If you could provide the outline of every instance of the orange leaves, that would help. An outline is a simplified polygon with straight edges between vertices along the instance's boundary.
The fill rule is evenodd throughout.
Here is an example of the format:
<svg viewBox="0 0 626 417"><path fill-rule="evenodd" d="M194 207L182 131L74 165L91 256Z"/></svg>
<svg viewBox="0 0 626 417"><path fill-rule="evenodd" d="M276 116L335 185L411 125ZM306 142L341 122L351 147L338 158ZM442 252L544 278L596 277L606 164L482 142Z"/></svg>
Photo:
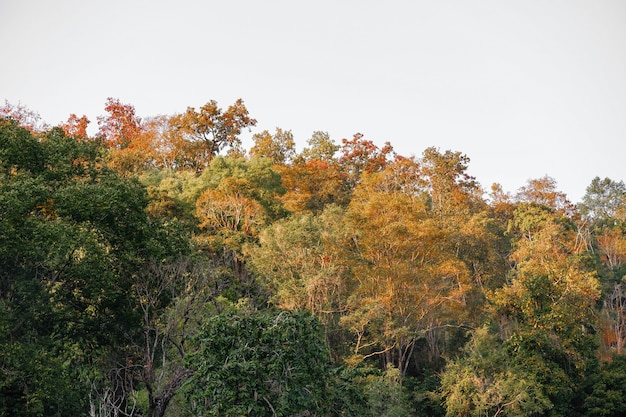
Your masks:
<svg viewBox="0 0 626 417"><path fill-rule="evenodd" d="M18 125L32 132L41 132L49 128L47 124L43 121L38 113L29 109L25 106L20 104L14 105L5 100L5 104L0 107L0 117L10 118L17 121Z"/></svg>
<svg viewBox="0 0 626 417"><path fill-rule="evenodd" d="M264 211L261 205L257 202L238 193L230 193L212 189L208 189L201 195L196 204L196 214L200 221L199 227L217 231L223 231L229 233L235 233L240 232L247 236L256 236L260 228L263 224Z"/></svg>
<svg viewBox="0 0 626 417"><path fill-rule="evenodd" d="M253 157L259 156L268 158L276 164L285 164L291 162L295 156L295 143L291 131L284 131L277 127L274 136L266 130L253 136L254 145L250 150L250 155Z"/></svg>
<svg viewBox="0 0 626 417"><path fill-rule="evenodd" d="M626 237L622 231L618 229L611 229L605 228L597 238L597 243L601 253L601 260L609 267L613 269L618 269L626 264Z"/></svg>
<svg viewBox="0 0 626 417"><path fill-rule="evenodd" d="M341 154L338 161L346 173L351 184L357 184L362 173L371 173L379 171L387 165L389 159L393 154L393 148L388 141L383 148L379 149L372 141L363 139L363 135L357 132L351 140L343 139L340 151Z"/></svg>
<svg viewBox="0 0 626 417"><path fill-rule="evenodd" d="M288 190L282 198L287 209L296 213L307 211L314 212L321 212L326 204L348 205L349 197L349 190L345 176L338 165L319 160L310 160L303 162L298 162L288 167L280 168L283 186Z"/></svg>
<svg viewBox="0 0 626 417"><path fill-rule="evenodd" d="M239 99L225 111L219 108L215 100L209 101L197 111L192 107L188 107L185 113L173 117L171 121L172 125L183 133L187 140L202 142L210 159L226 147L236 147L240 145L239 136L244 128L256 125L256 120L251 118L242 100Z"/></svg>
<svg viewBox="0 0 626 417"><path fill-rule="evenodd" d="M86 139L88 136L87 127L90 122L85 115L79 118L76 114L72 113L64 124L61 125L61 127L67 136L74 137L81 139Z"/></svg>
<svg viewBox="0 0 626 417"><path fill-rule="evenodd" d="M98 117L99 135L104 138L109 147L118 149L122 149L127 147L139 136L142 131L141 119L136 116L134 107L129 104L122 104L118 99L108 98L106 103L105 110L109 115Z"/></svg>

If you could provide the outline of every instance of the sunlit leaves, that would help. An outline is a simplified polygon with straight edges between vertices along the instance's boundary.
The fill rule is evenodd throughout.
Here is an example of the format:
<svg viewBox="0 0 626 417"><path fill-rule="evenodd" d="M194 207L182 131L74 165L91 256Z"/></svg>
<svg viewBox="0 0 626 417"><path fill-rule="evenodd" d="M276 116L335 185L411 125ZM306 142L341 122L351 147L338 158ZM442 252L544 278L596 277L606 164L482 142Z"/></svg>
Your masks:
<svg viewBox="0 0 626 417"><path fill-rule="evenodd" d="M202 143L206 150L208 158L206 163L223 149L227 147L236 147L241 144L239 137L243 129L256 125L256 120L251 118L242 100L239 99L225 111L220 108L215 100L211 100L197 110L193 107L188 107L185 113L172 117L172 124L184 134L188 140Z"/></svg>
<svg viewBox="0 0 626 417"><path fill-rule="evenodd" d="M0 107L0 119L11 119L17 122L19 126L28 130L34 133L39 133L48 129L49 127L42 119L38 113L21 104L14 105L5 100L5 104Z"/></svg>
<svg viewBox="0 0 626 417"><path fill-rule="evenodd" d="M250 151L251 157L264 157L269 158L274 164L286 164L291 162L295 156L295 143L291 131L285 131L277 127L275 133L272 134L266 130L260 133L254 134L252 137L254 144Z"/></svg>
<svg viewBox="0 0 626 417"><path fill-rule="evenodd" d="M73 113L69 117L67 121L61 125L61 127L67 136L76 138L81 139L85 139L88 137L87 128L90 122L88 118L84 115L80 117Z"/></svg>
<svg viewBox="0 0 626 417"><path fill-rule="evenodd" d="M138 137L142 130L141 119L135 115L135 110L133 105L120 103L120 100L109 97L104 108L108 115L98 117L99 130L98 135L104 139L110 148L123 149L127 147Z"/></svg>
<svg viewBox="0 0 626 417"><path fill-rule="evenodd" d="M553 405L547 396L532 369L527 369L522 358L509 354L506 346L485 328L481 328L474 331L472 339L465 348L465 357L449 362L442 376L441 393L446 409L446 416L474 416L478 417L503 415L520 417L537 414L551 409Z"/></svg>
<svg viewBox="0 0 626 417"><path fill-rule="evenodd" d="M338 161L348 178L349 183L353 186L358 183L362 173L373 173L379 171L385 167L393 155L393 147L387 142L381 149L370 140L366 140L362 134L356 133L351 140L342 139L342 144Z"/></svg>

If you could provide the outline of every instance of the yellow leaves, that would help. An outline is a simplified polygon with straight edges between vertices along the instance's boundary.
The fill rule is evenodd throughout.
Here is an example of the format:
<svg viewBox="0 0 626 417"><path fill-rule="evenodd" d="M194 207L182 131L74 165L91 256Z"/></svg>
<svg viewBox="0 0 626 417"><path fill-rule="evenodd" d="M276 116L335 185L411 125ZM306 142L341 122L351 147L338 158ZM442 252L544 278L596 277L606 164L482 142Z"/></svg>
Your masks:
<svg viewBox="0 0 626 417"><path fill-rule="evenodd" d="M603 230L601 234L597 238L597 243L601 253L601 259L608 267L616 269L621 268L626 261L626 238L621 230L611 229L608 228Z"/></svg>
<svg viewBox="0 0 626 417"><path fill-rule="evenodd" d="M224 231L234 233L240 232L247 236L256 236L261 228L264 224L264 210L260 204L254 200L246 197L239 193L230 193L212 189L207 189L200 197L196 204L196 214L200 221L199 227L219 231Z"/></svg>
<svg viewBox="0 0 626 417"><path fill-rule="evenodd" d="M53 199L48 199L41 204L37 205L31 213L33 215L42 216L48 219L53 219L57 217L56 209L55 207L55 203Z"/></svg>

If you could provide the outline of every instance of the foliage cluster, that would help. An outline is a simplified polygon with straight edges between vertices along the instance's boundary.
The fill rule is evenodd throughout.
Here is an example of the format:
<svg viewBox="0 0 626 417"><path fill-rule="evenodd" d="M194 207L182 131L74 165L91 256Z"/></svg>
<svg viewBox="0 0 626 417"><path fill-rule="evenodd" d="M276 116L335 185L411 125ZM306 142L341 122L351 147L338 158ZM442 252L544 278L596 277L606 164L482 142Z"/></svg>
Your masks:
<svg viewBox="0 0 626 417"><path fill-rule="evenodd" d="M570 203L551 177L533 179L513 195L495 183L489 196L468 172L469 158L460 152L427 147L419 157L397 155L389 142L380 148L360 133L338 144L325 132L315 132L299 153L290 130L261 131L252 135L254 145L246 152L239 136L256 124L240 99L224 111L214 101L177 115L140 119L131 105L109 98L95 138L87 135L88 118L71 115L66 123L50 129L29 109L7 105L0 109L0 416L492 416L592 416L625 414L626 270L626 187L622 181L594 178L580 204Z"/></svg>

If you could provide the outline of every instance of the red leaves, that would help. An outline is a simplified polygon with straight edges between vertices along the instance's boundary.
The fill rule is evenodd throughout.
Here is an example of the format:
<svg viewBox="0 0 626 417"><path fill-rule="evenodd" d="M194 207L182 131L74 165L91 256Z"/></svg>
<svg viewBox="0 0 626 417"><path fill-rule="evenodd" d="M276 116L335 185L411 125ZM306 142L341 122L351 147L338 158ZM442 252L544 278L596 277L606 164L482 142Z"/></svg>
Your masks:
<svg viewBox="0 0 626 417"><path fill-rule="evenodd" d="M128 104L122 104L118 99L108 98L105 109L108 113L108 116L102 116L98 117L98 125L100 126L99 135L104 138L110 147L121 149L125 148L141 134L142 130L141 119L135 115L135 110L133 106Z"/></svg>

